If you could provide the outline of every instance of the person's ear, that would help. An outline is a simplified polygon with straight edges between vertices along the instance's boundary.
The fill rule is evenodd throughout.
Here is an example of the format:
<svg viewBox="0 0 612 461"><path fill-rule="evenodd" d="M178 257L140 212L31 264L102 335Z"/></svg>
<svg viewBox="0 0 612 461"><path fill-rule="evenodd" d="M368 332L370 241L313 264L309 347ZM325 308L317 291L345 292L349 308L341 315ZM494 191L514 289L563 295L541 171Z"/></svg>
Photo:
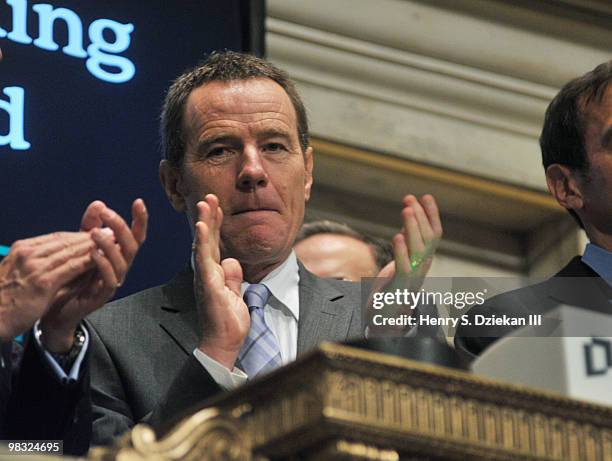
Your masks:
<svg viewBox="0 0 612 461"><path fill-rule="evenodd" d="M584 205L583 197L580 186L580 174L578 171L561 164L552 164L546 168L546 179L549 191L555 198L560 205L567 209L578 211L582 209Z"/></svg>
<svg viewBox="0 0 612 461"><path fill-rule="evenodd" d="M159 175L161 183L170 202L174 209L178 212L184 212L186 208L182 175L179 168L172 165L165 159L160 162L159 169Z"/></svg>
<svg viewBox="0 0 612 461"><path fill-rule="evenodd" d="M310 197L312 184L313 184L313 160L314 162L313 155L313 149L310 145L306 150L304 157L305 165L305 185L304 183L305 191L305 200L308 201Z"/></svg>

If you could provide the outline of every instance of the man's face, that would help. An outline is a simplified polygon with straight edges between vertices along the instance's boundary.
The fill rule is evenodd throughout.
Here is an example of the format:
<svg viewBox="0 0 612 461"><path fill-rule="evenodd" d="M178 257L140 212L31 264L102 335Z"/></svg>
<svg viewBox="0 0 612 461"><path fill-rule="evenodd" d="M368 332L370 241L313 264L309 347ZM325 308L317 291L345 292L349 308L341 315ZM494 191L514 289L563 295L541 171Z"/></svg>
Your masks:
<svg viewBox="0 0 612 461"><path fill-rule="evenodd" d="M221 234L223 258L230 257L238 259L242 265L276 266L288 256L303 219L305 204L309 198L312 181L312 150L303 153L299 143L295 110L286 92L275 81L265 78L229 82L212 82L196 89L188 96L184 116L184 128L186 147L183 162L177 173L175 197L170 199L177 210L187 212L192 228L197 220L196 204L211 192L218 197L224 216ZM164 182L168 193L168 184Z"/></svg>
<svg viewBox="0 0 612 461"><path fill-rule="evenodd" d="M355 238L343 235L328 233L321 233L306 238L295 245L295 250L298 257L311 272L320 277L327 278L332 278L359 282L362 277L375 277L379 271L376 262L372 248L367 244Z"/></svg>
<svg viewBox="0 0 612 461"><path fill-rule="evenodd" d="M612 83L606 90L600 103L595 102L586 107L584 112L585 126L585 146L589 164L585 177L579 180L579 185L582 195L582 209L578 211L586 227L591 226L598 232L612 236Z"/></svg>

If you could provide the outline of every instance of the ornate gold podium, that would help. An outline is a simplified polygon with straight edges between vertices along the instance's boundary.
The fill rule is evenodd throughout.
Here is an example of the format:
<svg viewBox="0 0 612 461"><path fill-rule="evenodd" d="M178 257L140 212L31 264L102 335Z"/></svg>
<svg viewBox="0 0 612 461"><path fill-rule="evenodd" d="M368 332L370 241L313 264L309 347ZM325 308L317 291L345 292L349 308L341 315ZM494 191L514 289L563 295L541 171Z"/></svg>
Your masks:
<svg viewBox="0 0 612 461"><path fill-rule="evenodd" d="M93 449L91 458L110 461L173 460L332 460L542 460L612 461L612 408L573 400L554 394L484 379L462 372L335 344L324 343L320 348L292 364L244 387L210 402L211 406L180 422L169 434L157 440L151 428L138 425L113 449Z"/></svg>

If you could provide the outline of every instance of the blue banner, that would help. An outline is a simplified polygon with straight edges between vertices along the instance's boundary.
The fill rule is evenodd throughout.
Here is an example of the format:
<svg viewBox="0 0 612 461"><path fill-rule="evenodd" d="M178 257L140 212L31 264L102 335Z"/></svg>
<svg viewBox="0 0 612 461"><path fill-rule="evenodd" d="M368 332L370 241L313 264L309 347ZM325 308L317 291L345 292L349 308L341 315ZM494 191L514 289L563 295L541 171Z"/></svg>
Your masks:
<svg viewBox="0 0 612 461"><path fill-rule="evenodd" d="M15 240L59 230L77 230L82 212L91 201L100 199L119 212L129 223L131 204L136 197L142 197L148 206L150 217L149 236L119 296L163 282L188 262L191 237L184 216L176 214L167 201L158 179L159 150L158 119L163 96L172 79L204 57L205 53L218 49L242 50L243 42L241 1L150 0L146 2L109 0L34 2L26 0L0 0L0 45L5 59L0 63L0 187L1 193L0 258Z"/></svg>

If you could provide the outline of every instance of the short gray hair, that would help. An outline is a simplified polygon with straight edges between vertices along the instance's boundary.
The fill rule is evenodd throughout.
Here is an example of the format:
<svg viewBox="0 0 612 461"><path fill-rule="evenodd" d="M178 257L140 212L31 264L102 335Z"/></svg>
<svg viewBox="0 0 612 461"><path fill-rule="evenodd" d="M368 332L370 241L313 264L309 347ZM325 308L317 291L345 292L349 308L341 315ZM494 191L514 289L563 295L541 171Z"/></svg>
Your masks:
<svg viewBox="0 0 612 461"><path fill-rule="evenodd" d="M289 97L296 112L298 135L301 148L304 154L309 145L308 121L305 107L293 83L286 73L265 60L251 55L230 51L211 53L207 59L194 68L184 73L175 80L168 89L164 102L161 117L161 125L160 129L162 142L163 157L174 166L179 166L183 159L185 148L185 134L183 130L183 118L186 101L193 90L207 83L215 81L226 82L259 78L269 78L281 86Z"/></svg>

